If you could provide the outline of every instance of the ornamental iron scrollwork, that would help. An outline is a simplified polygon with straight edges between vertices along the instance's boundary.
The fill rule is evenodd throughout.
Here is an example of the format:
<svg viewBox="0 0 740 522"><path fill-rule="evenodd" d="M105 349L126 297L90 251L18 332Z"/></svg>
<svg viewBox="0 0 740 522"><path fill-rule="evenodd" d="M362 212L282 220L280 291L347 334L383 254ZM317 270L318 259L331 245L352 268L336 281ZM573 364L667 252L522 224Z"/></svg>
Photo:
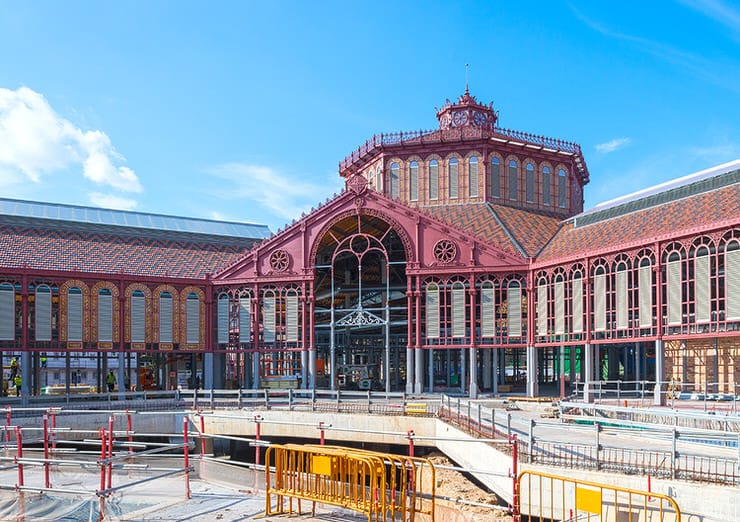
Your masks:
<svg viewBox="0 0 740 522"><path fill-rule="evenodd" d="M448 239L441 239L434 246L434 256L437 261L444 264L448 264L453 262L457 255L457 245L452 241Z"/></svg>
<svg viewBox="0 0 740 522"><path fill-rule="evenodd" d="M379 317L361 308L359 308L348 314L335 323L336 326L355 326L378 325L382 325L386 324L386 321Z"/></svg>
<svg viewBox="0 0 740 522"><path fill-rule="evenodd" d="M269 259L270 267L276 272L284 272L288 269L290 262L290 257L288 253L283 249L279 249L272 252Z"/></svg>

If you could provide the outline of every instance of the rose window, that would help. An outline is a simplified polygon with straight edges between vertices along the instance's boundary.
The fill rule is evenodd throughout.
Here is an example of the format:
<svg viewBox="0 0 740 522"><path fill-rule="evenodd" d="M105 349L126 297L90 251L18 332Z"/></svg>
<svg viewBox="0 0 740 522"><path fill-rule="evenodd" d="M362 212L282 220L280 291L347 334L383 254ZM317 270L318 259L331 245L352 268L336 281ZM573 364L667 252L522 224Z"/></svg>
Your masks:
<svg viewBox="0 0 740 522"><path fill-rule="evenodd" d="M437 242L434 247L434 256L436 260L442 263L451 263L456 258L457 252L457 247L455 243L450 240L444 239Z"/></svg>
<svg viewBox="0 0 740 522"><path fill-rule="evenodd" d="M285 272L288 268L290 259L289 254L284 250L280 249L274 251L270 256L269 262L272 269L277 272Z"/></svg>

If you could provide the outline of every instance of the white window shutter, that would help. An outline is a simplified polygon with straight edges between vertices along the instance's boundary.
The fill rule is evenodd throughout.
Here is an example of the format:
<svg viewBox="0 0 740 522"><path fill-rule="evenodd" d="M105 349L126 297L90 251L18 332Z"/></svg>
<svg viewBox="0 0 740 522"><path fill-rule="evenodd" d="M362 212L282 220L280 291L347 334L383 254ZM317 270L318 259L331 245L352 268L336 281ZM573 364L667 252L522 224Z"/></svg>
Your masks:
<svg viewBox="0 0 740 522"><path fill-rule="evenodd" d="M263 342L275 342L275 312L276 314L275 305L275 297L271 295L263 297Z"/></svg>
<svg viewBox="0 0 740 522"><path fill-rule="evenodd" d="M740 248L736 247L736 250L726 251L725 256L725 280L726 320L740 320ZM738 243L734 242L727 245L729 246Z"/></svg>
<svg viewBox="0 0 740 522"><path fill-rule="evenodd" d="M583 333L583 285L581 276L573 277L572 284L572 333Z"/></svg>
<svg viewBox="0 0 740 522"><path fill-rule="evenodd" d="M145 297L143 292L134 292L131 297L131 343L145 343Z"/></svg>
<svg viewBox="0 0 740 522"><path fill-rule="evenodd" d="M599 273L594 276L594 331L606 331L606 275L603 273Z"/></svg>
<svg viewBox="0 0 740 522"><path fill-rule="evenodd" d="M710 259L708 253L695 257L695 290L694 294L695 300L695 323L705 323L710 321Z"/></svg>
<svg viewBox="0 0 740 522"><path fill-rule="evenodd" d="M218 296L217 307L217 342L220 344L227 344L229 340L229 296L226 294L221 294Z"/></svg>
<svg viewBox="0 0 740 522"><path fill-rule="evenodd" d="M68 322L67 341L71 341L75 342L82 341L82 326L83 304L83 298L81 290L78 288L70 288L68 291L67 310L68 316L67 315Z"/></svg>
<svg viewBox="0 0 740 522"><path fill-rule="evenodd" d="M489 282L484 282L481 291L481 333L482 337L490 338L495 336L495 291L493 285Z"/></svg>
<svg viewBox="0 0 740 522"><path fill-rule="evenodd" d="M13 285L6 283L0 284L0 340L15 340L15 291Z"/></svg>
<svg viewBox="0 0 740 522"><path fill-rule="evenodd" d="M544 283L539 283L537 290L537 332L538 336L547 336L547 319L548 321L547 312L547 285Z"/></svg>
<svg viewBox="0 0 740 522"><path fill-rule="evenodd" d="M159 303L160 303L159 316L160 323L159 326L159 343L173 343L173 300L170 294L160 294Z"/></svg>
<svg viewBox="0 0 740 522"><path fill-rule="evenodd" d="M112 324L113 318L113 299L111 293L102 294L98 293L98 341L103 342L112 342L113 340Z"/></svg>
<svg viewBox="0 0 740 522"><path fill-rule="evenodd" d="M439 288L435 285L429 285L426 290L426 337L437 339L440 337L439 304Z"/></svg>
<svg viewBox="0 0 740 522"><path fill-rule="evenodd" d="M464 286L457 282L453 287L452 292L452 336L455 338L461 338L465 337L465 290Z"/></svg>
<svg viewBox="0 0 740 522"><path fill-rule="evenodd" d="M508 337L521 337L522 333L522 316L521 295L522 291L520 287L510 287L507 290L508 312L507 316L508 322Z"/></svg>
<svg viewBox="0 0 740 522"><path fill-rule="evenodd" d="M639 326L642 328L648 328L652 326L653 319L652 308L652 265L646 265L639 268L639 281L638 285L639 299Z"/></svg>
<svg viewBox="0 0 740 522"><path fill-rule="evenodd" d="M681 276L681 260L676 260L667 262L667 289L668 325L680 325L682 321L682 307Z"/></svg>
<svg viewBox="0 0 740 522"><path fill-rule="evenodd" d="M250 302L250 298L246 296L241 296L239 299L239 337L240 343L249 343L251 339L251 325Z"/></svg>
<svg viewBox="0 0 740 522"><path fill-rule="evenodd" d="M298 296L294 294L289 294L286 298L286 341L291 342L298 341Z"/></svg>
<svg viewBox="0 0 740 522"><path fill-rule="evenodd" d="M200 301L196 293L190 293L187 298L186 303L186 344L198 344L200 341Z"/></svg>
<svg viewBox="0 0 740 522"><path fill-rule="evenodd" d="M628 273L626 269L619 269L616 274L616 315L617 329L623 330L628 328Z"/></svg>
<svg viewBox="0 0 740 522"><path fill-rule="evenodd" d="M565 334L565 284L563 280L560 280L555 282L555 334L560 335Z"/></svg>
<svg viewBox="0 0 740 522"><path fill-rule="evenodd" d="M51 314L52 310L51 301L51 289L47 286L41 286L36 289L35 304L35 341L51 341Z"/></svg>

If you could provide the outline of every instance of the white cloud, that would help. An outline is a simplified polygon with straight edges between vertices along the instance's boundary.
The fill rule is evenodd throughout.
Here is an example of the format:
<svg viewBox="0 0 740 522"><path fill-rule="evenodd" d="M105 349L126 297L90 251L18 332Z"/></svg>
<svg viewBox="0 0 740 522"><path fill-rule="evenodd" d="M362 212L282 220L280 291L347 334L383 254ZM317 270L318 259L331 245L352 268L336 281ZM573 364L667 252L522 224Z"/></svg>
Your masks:
<svg viewBox="0 0 740 522"><path fill-rule="evenodd" d="M125 210L133 210L137 205L137 201L129 198L125 198L117 195L94 192L87 195L89 200L93 205L108 209Z"/></svg>
<svg viewBox="0 0 740 522"><path fill-rule="evenodd" d="M604 153L608 153L613 152L622 148L630 144L632 140L628 137L623 137L621 138L616 138L606 142L595 145L595 149L599 152Z"/></svg>
<svg viewBox="0 0 740 522"><path fill-rule="evenodd" d="M726 3L721 0L680 0L680 2L688 7L697 11L726 27L733 33L736 39L740 38L740 10L731 5Z"/></svg>
<svg viewBox="0 0 740 522"><path fill-rule="evenodd" d="M0 87L0 172L18 180L29 180L35 183L41 183L43 177L81 165L83 176L97 184L128 192L141 192L142 188L138 178L133 170L120 164L125 160L113 147L108 136L100 130L83 131L68 120L57 114L42 95L25 86L14 91Z"/></svg>
<svg viewBox="0 0 740 522"><path fill-rule="evenodd" d="M251 200L256 202L274 215L287 220L298 218L302 212L308 212L313 204L328 192L341 190L342 184L341 178L337 175L325 184L313 183L301 178L287 175L271 167L244 163L228 163L208 169L208 173L228 183L220 184L224 188L218 190L218 196L227 199L238 199Z"/></svg>

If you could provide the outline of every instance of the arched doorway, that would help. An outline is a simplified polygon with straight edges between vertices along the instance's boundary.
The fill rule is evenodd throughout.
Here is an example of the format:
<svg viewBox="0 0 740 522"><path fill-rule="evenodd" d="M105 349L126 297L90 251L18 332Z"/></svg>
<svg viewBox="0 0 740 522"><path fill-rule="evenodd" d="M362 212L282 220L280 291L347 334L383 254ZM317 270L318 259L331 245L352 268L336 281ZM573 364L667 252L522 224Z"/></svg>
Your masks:
<svg viewBox="0 0 740 522"><path fill-rule="evenodd" d="M315 306L314 321L317 361L317 388L326 386L332 389L385 390L403 389L406 377L407 312L406 283L406 252L398 234L389 223L379 217L370 215L352 215L338 221L321 237L315 261Z"/></svg>

